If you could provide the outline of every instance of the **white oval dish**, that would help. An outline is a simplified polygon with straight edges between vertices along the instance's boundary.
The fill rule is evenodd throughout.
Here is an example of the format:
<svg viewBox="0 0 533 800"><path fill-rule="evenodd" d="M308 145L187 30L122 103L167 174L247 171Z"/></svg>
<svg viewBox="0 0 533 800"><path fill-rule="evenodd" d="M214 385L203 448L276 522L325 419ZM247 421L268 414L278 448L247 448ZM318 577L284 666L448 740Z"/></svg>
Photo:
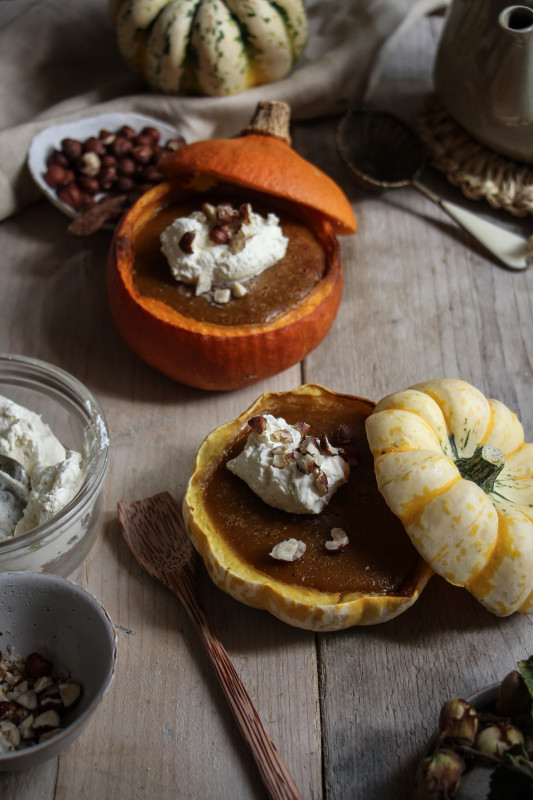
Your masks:
<svg viewBox="0 0 533 800"><path fill-rule="evenodd" d="M44 179L44 175L47 169L47 159L54 149L61 149L61 141L65 138L71 138L83 141L92 136L98 136L99 132L104 129L114 132L124 125L128 125L139 131L145 126L153 126L160 132L162 145L174 137L182 135L176 129L169 125L147 115L132 113L115 112L98 115L47 127L34 136L30 144L27 156L27 162L29 170L35 182L50 202L65 214L72 218L78 217L79 213L59 199L55 190L48 185ZM102 195L98 195L94 198L98 200Z"/></svg>

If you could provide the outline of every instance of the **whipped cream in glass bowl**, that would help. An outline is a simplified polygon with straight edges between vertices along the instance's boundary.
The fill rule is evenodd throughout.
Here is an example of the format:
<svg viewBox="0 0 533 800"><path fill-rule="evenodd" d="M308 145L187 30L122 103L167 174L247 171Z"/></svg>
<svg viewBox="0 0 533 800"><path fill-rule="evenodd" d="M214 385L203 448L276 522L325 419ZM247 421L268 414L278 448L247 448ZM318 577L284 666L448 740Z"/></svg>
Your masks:
<svg viewBox="0 0 533 800"><path fill-rule="evenodd" d="M0 353L0 454L13 457L29 474L31 483L25 517L12 532L4 527L0 540L0 572L13 571L51 572L65 577L69 575L88 555L99 534L100 500L109 460L109 432L103 412L94 396L78 379L54 365L24 356Z"/></svg>

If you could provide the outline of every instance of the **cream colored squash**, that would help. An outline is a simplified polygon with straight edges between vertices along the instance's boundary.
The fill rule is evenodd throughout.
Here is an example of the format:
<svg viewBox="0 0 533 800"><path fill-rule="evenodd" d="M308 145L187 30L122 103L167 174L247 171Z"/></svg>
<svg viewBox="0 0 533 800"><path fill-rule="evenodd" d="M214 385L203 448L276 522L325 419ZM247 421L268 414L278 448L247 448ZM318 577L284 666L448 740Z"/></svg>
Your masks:
<svg viewBox="0 0 533 800"><path fill-rule="evenodd" d="M515 611L533 613L533 445L524 442L523 428L516 415L499 401L487 398L476 388L459 379L438 379L416 385L381 399L366 423L367 438L374 457L378 487L392 511L401 519L414 545L431 568L451 583L465 587L494 614L505 617Z"/></svg>
<svg viewBox="0 0 533 800"><path fill-rule="evenodd" d="M117 34L118 47L126 63L140 73L150 88L165 93L198 93L215 96L232 95L253 86L279 80L286 76L303 51L307 40L307 23L303 0L178 0L111 0L111 12Z"/></svg>

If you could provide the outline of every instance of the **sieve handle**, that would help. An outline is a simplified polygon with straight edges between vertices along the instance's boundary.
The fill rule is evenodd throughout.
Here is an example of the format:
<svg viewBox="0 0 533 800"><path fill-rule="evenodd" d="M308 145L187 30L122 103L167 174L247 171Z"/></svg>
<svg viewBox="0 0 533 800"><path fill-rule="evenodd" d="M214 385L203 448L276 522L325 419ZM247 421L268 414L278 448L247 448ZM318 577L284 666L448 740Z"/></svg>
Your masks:
<svg viewBox="0 0 533 800"><path fill-rule="evenodd" d="M533 262L533 249L526 238L507 230L499 225L484 219L480 216L454 203L441 199L416 180L412 185L428 198L435 202L456 222L473 237L503 265L514 270L524 270Z"/></svg>

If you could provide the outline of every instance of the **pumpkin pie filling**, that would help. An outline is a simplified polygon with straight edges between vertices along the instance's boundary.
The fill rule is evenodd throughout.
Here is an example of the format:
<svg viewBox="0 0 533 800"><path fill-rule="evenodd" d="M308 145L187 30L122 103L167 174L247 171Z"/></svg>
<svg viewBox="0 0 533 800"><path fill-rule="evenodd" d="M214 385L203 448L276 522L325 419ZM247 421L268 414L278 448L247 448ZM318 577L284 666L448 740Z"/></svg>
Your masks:
<svg viewBox="0 0 533 800"><path fill-rule="evenodd" d="M262 501L244 482L226 467L227 462L242 450L249 431L245 425L213 463L201 482L202 502L212 525L238 557L259 571L282 583L303 588L344 595L356 592L384 595L408 595L412 590L410 576L414 574L419 557L400 522L388 508L377 488L372 458L365 436L364 421L372 409L364 407L349 408L323 398L319 404L301 404L286 397L275 400L263 412L282 417L291 424L301 421L309 423L313 435L327 434L333 444L337 442L337 432L340 426L348 426L352 433L352 442L357 454L357 462L352 465L348 480L333 496L326 508L319 514L293 514L273 508ZM292 537L306 544L305 554L298 561L284 562L275 560L269 554L275 544ZM341 528L348 534L349 546L338 552L329 552L324 543L331 539L332 528Z"/></svg>
<svg viewBox="0 0 533 800"><path fill-rule="evenodd" d="M326 250L303 221L285 209L281 202L266 203L265 196L250 191L240 192L231 186L221 191L196 194L172 200L156 209L140 228L135 237L133 273L134 287L141 296L153 298L163 302L181 315L200 321L226 326L237 326L268 323L300 304L326 273L328 264ZM160 235L176 218L189 216L193 211L199 211L206 202L215 205L229 201L236 207L243 203L251 203L254 211L264 216L273 211L279 218L282 231L289 241L285 256L270 268L245 282L247 293L224 304L214 302L212 292L196 296L194 286L176 281L172 274L167 260L161 250Z"/></svg>

